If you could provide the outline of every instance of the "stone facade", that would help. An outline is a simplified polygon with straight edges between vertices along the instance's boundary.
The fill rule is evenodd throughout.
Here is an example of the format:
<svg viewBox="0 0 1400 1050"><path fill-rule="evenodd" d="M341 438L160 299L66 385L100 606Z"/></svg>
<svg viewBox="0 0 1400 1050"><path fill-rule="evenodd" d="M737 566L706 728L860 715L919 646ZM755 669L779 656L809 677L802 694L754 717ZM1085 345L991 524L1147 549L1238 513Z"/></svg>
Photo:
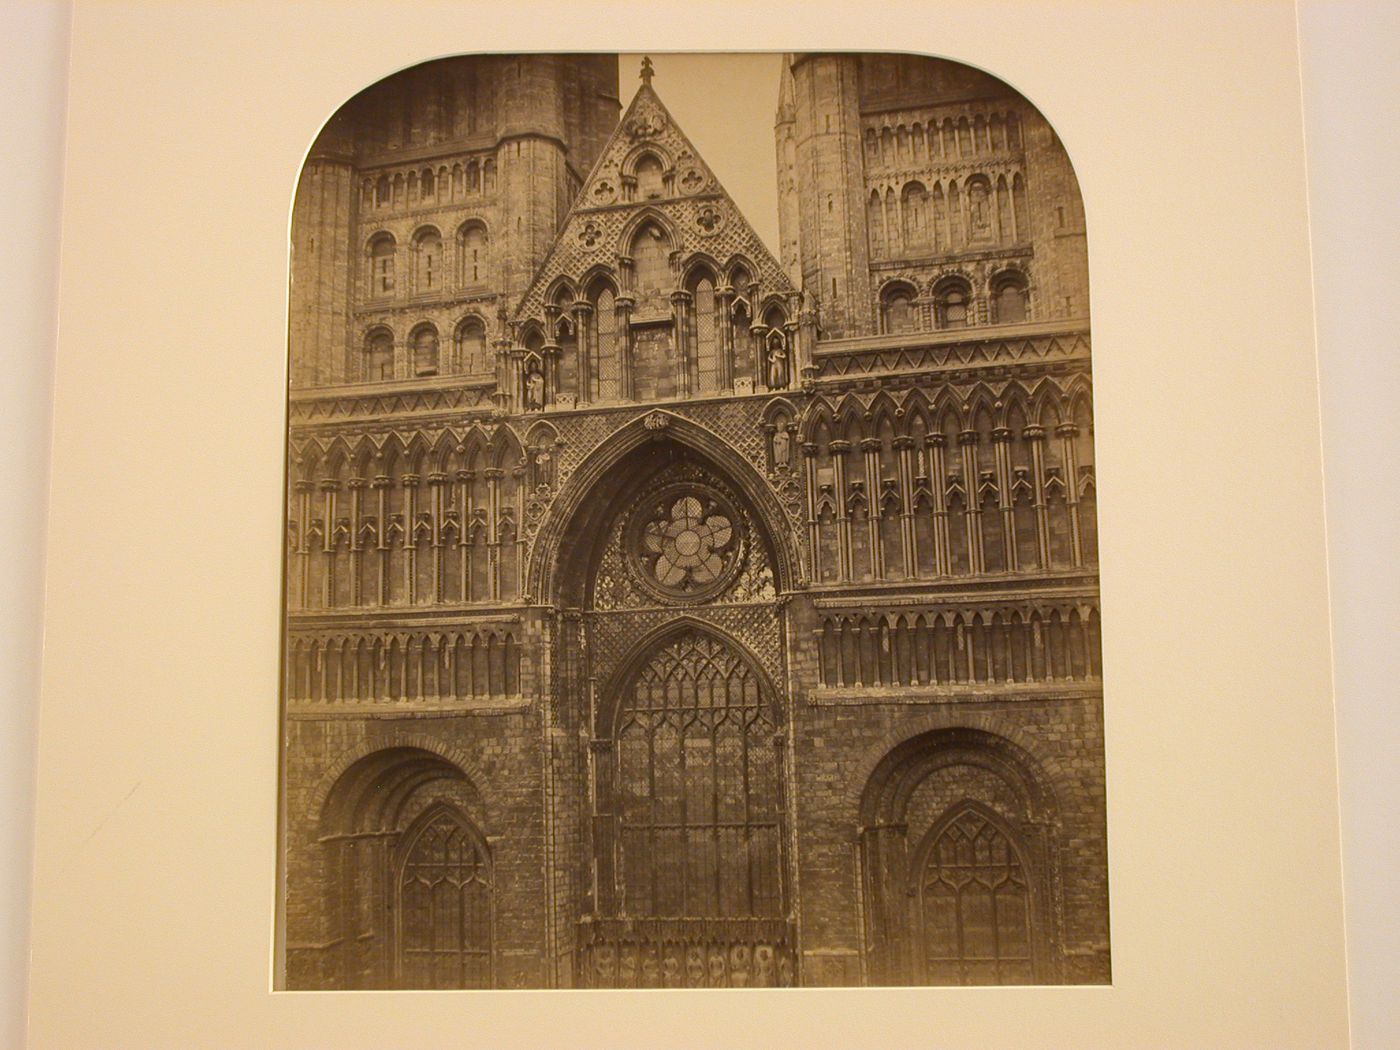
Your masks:
<svg viewBox="0 0 1400 1050"><path fill-rule="evenodd" d="M764 246L654 91L649 61L626 112L620 112L616 57L529 55L445 59L397 74L346 103L316 141L298 189L293 226L284 731L285 981L287 988L474 987L648 987L1107 982L1109 970L1102 706L1086 256L1081 201L1065 151L1036 109L998 80L953 62L894 55L790 55L778 91L779 255Z"/></svg>

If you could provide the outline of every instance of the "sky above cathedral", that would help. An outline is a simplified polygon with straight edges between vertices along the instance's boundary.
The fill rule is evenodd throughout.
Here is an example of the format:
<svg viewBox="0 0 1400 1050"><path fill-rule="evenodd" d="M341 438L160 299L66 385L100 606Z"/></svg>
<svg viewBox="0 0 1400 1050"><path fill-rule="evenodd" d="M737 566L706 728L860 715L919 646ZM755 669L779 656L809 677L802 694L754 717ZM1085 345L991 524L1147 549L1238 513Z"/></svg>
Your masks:
<svg viewBox="0 0 1400 1050"><path fill-rule="evenodd" d="M655 70L651 86L763 242L777 257L779 245L774 120L777 107L782 56L779 52L705 54L649 52ZM640 84L641 54L622 54L619 60L619 89L624 112Z"/></svg>

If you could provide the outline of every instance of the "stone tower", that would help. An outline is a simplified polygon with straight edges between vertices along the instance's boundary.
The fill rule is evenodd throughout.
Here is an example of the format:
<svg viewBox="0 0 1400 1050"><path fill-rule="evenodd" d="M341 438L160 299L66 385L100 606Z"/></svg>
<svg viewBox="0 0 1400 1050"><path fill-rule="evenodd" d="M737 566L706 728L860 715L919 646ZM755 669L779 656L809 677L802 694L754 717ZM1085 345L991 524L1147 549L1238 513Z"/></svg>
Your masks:
<svg viewBox="0 0 1400 1050"><path fill-rule="evenodd" d="M456 57L401 72L362 92L338 111L313 144L297 193L292 236L292 388L303 388L474 371L481 361L464 359L450 321L467 301L477 306L489 345L502 337L497 317L528 283L616 121L619 109L616 61L604 55L533 55ZM371 343L386 336L392 341L386 361ZM430 362L432 340L437 339L437 363ZM415 327L403 327L411 308ZM425 320L436 331L423 336Z"/></svg>
<svg viewBox="0 0 1400 1050"><path fill-rule="evenodd" d="M918 328L944 328L946 288L933 288L939 278L960 276L967 287L957 287L952 315L973 324L995 321L998 275L1026 285L1016 291L1035 320L1084 319L1088 317L1087 272L1082 205L1072 167L1055 133L1034 106L997 79L968 66L911 55L798 54L785 62L775 128L779 157L781 242L784 264L819 301L823 338L846 338L890 332L889 299L897 295L895 327L907 313Z"/></svg>

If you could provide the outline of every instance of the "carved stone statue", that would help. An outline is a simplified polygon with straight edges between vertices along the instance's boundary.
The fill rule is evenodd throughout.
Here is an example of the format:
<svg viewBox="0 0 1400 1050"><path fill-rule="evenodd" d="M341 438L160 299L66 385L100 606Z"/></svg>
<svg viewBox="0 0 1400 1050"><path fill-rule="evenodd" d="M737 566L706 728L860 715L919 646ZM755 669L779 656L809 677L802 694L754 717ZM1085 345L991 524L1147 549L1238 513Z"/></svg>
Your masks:
<svg viewBox="0 0 1400 1050"><path fill-rule="evenodd" d="M526 377L525 386L525 396L526 408L530 410L538 410L544 408L544 378L537 366L532 366Z"/></svg>
<svg viewBox="0 0 1400 1050"><path fill-rule="evenodd" d="M768 352L767 373L768 385L770 389L786 389L788 378L787 352L780 337L776 336L769 341Z"/></svg>

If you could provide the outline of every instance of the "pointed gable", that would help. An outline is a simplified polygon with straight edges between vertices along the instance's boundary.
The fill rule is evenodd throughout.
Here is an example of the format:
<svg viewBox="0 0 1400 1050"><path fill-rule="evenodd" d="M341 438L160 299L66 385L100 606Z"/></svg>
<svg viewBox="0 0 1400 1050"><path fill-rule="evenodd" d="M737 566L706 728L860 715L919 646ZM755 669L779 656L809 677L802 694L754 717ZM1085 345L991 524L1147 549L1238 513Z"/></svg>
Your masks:
<svg viewBox="0 0 1400 1050"><path fill-rule="evenodd" d="M653 237L669 261L679 252L680 274L696 259L708 260L723 283L737 263L760 288L750 310L757 315L767 299L796 293L792 283L664 106L651 84L650 62L644 62L641 85L579 192L548 255L514 313L517 331L531 320L544 321L544 307L565 283L580 293L594 274L603 270L615 276L621 257L629 257L640 274L657 265L652 250L639 260L632 255L640 235ZM747 298L747 288L734 291Z"/></svg>

